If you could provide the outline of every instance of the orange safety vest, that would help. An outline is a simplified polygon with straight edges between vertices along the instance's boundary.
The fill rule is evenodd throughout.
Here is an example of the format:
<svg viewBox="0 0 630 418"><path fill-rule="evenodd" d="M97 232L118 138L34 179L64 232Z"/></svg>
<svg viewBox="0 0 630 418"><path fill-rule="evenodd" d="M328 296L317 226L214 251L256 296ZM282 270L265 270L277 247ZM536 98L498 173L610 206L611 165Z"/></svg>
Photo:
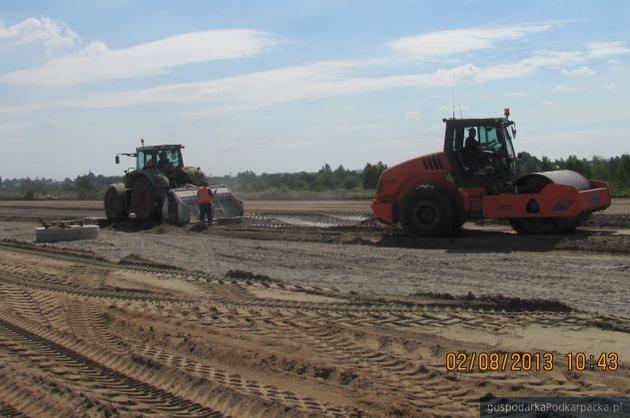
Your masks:
<svg viewBox="0 0 630 418"><path fill-rule="evenodd" d="M199 204L211 204L213 200L209 192L209 190L207 186L200 186L198 190L198 194L197 192Z"/></svg>

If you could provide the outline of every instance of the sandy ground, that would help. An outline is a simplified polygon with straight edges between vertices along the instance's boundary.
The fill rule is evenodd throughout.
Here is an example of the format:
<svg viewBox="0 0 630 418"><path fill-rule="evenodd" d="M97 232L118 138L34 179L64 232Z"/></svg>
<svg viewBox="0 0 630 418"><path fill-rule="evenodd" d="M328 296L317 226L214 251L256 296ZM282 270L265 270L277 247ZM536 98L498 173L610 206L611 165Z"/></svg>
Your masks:
<svg viewBox="0 0 630 418"><path fill-rule="evenodd" d="M227 226L199 232L164 226L143 231L127 232L103 229L98 240L68 242L52 245L78 249L88 249L115 262L132 253L183 268L198 270L221 277L231 270L238 269L268 276L273 279L300 285L329 287L369 295L406 295L431 292L465 295L471 292L476 295L501 295L513 297L555 299L577 309L630 316L630 235L615 235L607 232L582 234L566 238L552 237L524 237L505 231L474 229L476 225L466 225L470 229L458 238L412 242L378 231L323 231L313 228L296 228L274 231ZM33 241L33 223L3 222L0 226L0 238ZM623 249L622 253L611 253Z"/></svg>
<svg viewBox="0 0 630 418"><path fill-rule="evenodd" d="M83 251L61 251L48 248L3 243L0 248L0 352L0 399L4 408L34 416L91 416L149 414L172 416L475 416L480 398L496 395L594 396L627 395L630 373L625 362L618 371L568 372L563 355L568 352L616 351L622 359L630 357L630 322L622 318L574 312L553 312L537 309L506 313L510 305L481 301L447 300L425 297L390 299L363 297L327 289L289 285L240 273L240 279L229 279L146 264L146 260L127 258L124 263L111 263ZM522 371L510 361L507 369L481 373L477 365L463 372L447 371L445 361L449 352L524 352L553 354L552 371Z"/></svg>
<svg viewBox="0 0 630 418"><path fill-rule="evenodd" d="M0 201L0 220L35 220L68 219L80 217L105 217L102 201ZM356 201L245 201L245 210L246 216L254 216L260 213L291 213L298 214L319 212L332 213L351 213L366 216L370 214L370 201Z"/></svg>
<svg viewBox="0 0 630 418"><path fill-rule="evenodd" d="M288 212L321 211L330 212L334 211L345 212L369 212L370 201L364 200L341 201L329 200L305 201L293 201L295 200L284 201L252 200L245 202L246 210L257 212ZM0 201L0 208L38 208L61 209L103 210L103 206L102 201L23 201L17 200L15 201ZM623 214L630 215L630 198L615 198L606 212L610 214Z"/></svg>
<svg viewBox="0 0 630 418"><path fill-rule="evenodd" d="M301 212L324 211L328 212L335 211L346 212L350 211L363 212L369 212L370 201L362 200L355 200L351 201L345 200L340 201L330 200L304 201L297 201L293 200L281 201L251 200L246 202L246 209L252 211L277 212ZM75 200L41 200L25 201L17 200L13 201L9 200L5 201L0 201L0 208L28 208L53 209L103 210L103 201Z"/></svg>
<svg viewBox="0 0 630 418"><path fill-rule="evenodd" d="M409 240L390 229L370 224L351 226L363 211L357 202L343 203L265 203L241 224L209 228L158 226L142 230L126 225L104 228L98 240L67 242L44 246L32 244L34 223L28 216L14 220L0 209L0 360L0 414L21 413L32 416L90 416L151 414L165 416L478 416L478 399L493 396L630 396L630 235L624 225L630 207L624 199L594 226L567 237L521 237L502 225L467 224L461 236L440 240ZM448 352L553 353L554 370L508 370L480 372L478 364L465 372L446 371ZM574 352L597 356L603 351L619 354L620 370L567 371L565 354ZM69 203L61 209L78 215L98 208L75 208ZM46 208L29 208L36 215Z"/></svg>

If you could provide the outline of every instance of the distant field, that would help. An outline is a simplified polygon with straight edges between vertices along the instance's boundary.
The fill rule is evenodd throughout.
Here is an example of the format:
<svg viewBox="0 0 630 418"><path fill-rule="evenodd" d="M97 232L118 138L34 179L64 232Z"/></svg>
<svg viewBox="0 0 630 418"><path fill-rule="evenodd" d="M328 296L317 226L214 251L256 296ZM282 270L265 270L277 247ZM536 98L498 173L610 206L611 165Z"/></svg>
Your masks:
<svg viewBox="0 0 630 418"><path fill-rule="evenodd" d="M86 209L103 210L103 201L73 200L0 200L0 207L13 208L30 208L53 209Z"/></svg>
<svg viewBox="0 0 630 418"><path fill-rule="evenodd" d="M245 205L246 211L251 212L369 212L370 200L246 200ZM16 200L0 201L0 207L8 208L59 209L98 210L103 210L103 205L101 201L63 200L42 200L24 201ZM615 198L610 208L605 211L606 214L630 215L630 198Z"/></svg>
<svg viewBox="0 0 630 418"><path fill-rule="evenodd" d="M318 212L322 211L331 212L369 212L370 201L366 200L300 200L298 201L256 200L245 201L245 207L247 211L268 212ZM0 207L18 209L66 209L89 210L103 210L103 204L101 201L61 200L43 200L25 201L12 200L8 201L0 201Z"/></svg>

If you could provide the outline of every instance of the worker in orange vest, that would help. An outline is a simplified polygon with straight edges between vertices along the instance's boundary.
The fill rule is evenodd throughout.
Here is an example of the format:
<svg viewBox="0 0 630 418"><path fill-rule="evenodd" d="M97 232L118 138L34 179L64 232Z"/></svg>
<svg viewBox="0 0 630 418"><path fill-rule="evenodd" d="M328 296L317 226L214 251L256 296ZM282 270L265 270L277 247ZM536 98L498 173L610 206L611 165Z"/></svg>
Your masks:
<svg viewBox="0 0 630 418"><path fill-rule="evenodd" d="M197 195L198 197L199 210L200 220L203 224L207 218L208 225L212 225L212 205L214 196L212 190L208 187L208 183L204 182L198 189Z"/></svg>

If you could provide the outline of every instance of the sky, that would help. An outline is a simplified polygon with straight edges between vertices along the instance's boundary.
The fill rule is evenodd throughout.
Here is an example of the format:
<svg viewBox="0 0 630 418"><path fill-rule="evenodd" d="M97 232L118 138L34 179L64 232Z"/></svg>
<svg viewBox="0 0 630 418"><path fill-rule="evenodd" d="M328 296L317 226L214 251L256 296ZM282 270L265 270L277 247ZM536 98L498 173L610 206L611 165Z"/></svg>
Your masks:
<svg viewBox="0 0 630 418"><path fill-rule="evenodd" d="M246 170L269 172L317 171L324 163L354 169L379 160L390 165L443 148L443 117L460 117L497 117L509 106L517 127L516 149L555 158L571 155L608 157L630 152L630 3L626 0L593 1L575 0L518 1L422 0L230 0L142 0L44 1L0 0L0 145L3 151L0 176L63 178L91 172L108 175L120 174L134 162L123 157L121 166L114 165L114 154L133 151L144 137L146 144L184 143L185 162L213 175L235 174Z"/></svg>

